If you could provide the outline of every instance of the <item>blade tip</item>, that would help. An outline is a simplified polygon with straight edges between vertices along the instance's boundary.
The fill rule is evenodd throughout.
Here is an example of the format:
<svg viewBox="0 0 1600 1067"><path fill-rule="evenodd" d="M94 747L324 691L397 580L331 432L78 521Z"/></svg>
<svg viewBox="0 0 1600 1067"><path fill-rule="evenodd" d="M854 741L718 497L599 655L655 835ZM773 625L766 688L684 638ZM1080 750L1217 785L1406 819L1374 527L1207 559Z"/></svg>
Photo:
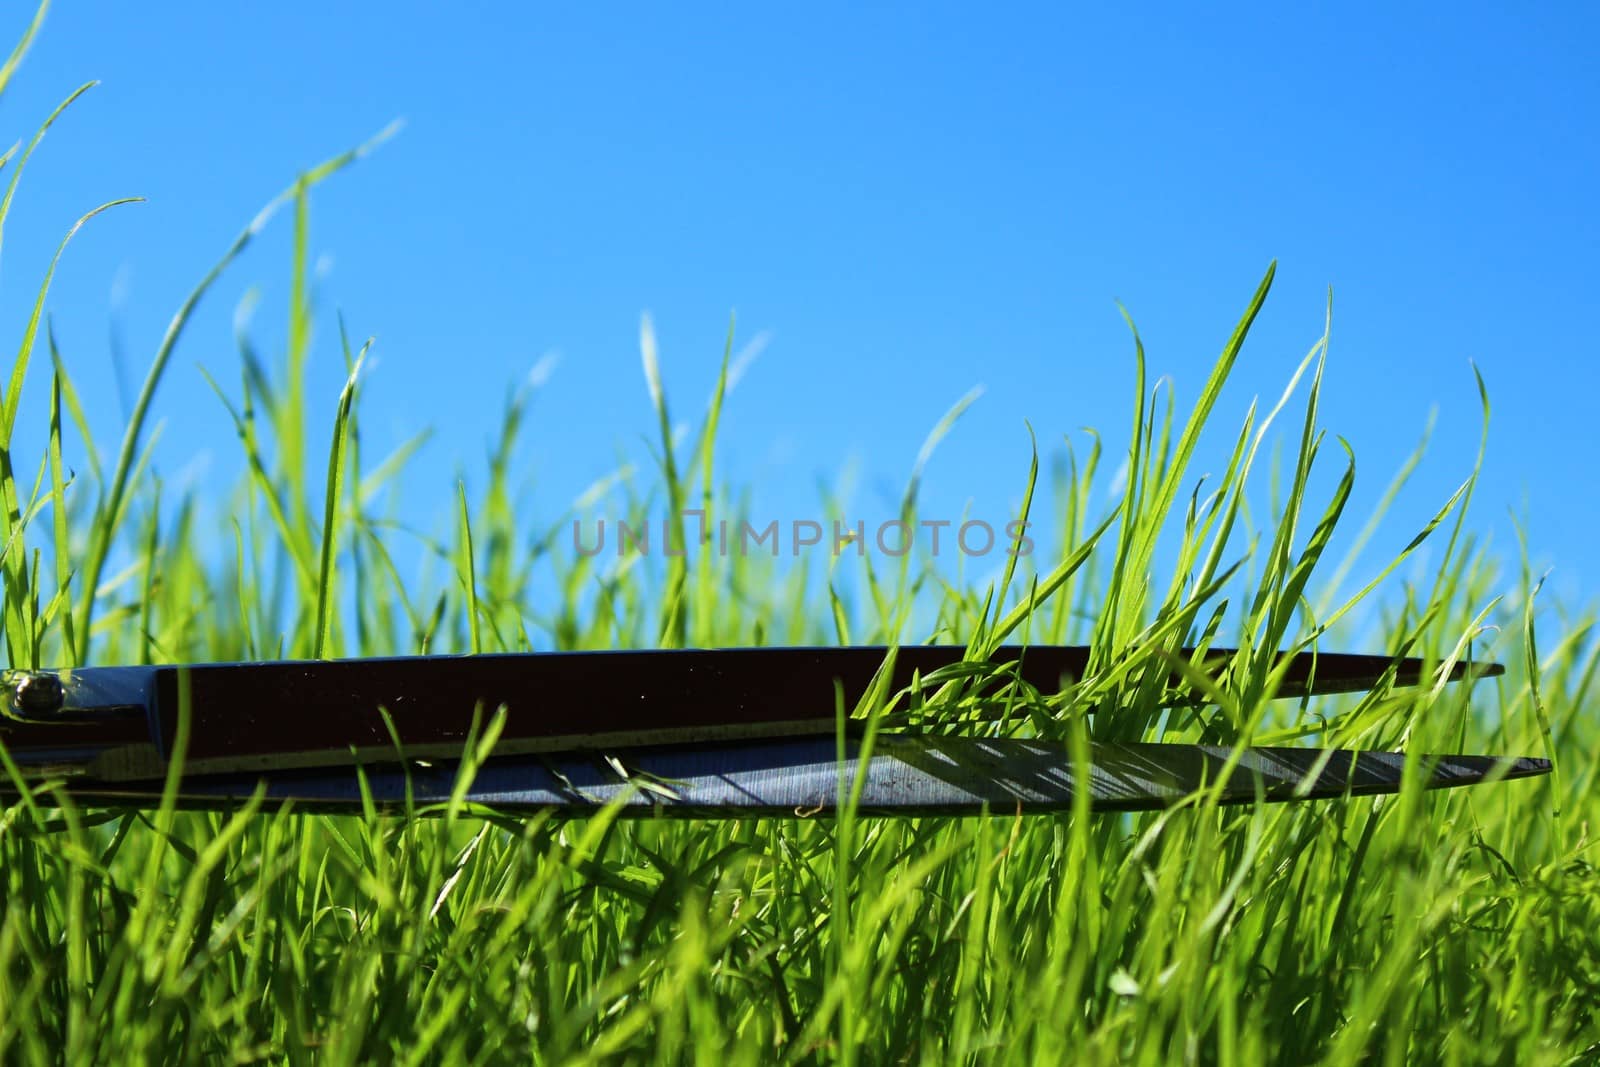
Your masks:
<svg viewBox="0 0 1600 1067"><path fill-rule="evenodd" d="M1549 774L1553 769L1553 761L1547 758L1535 757L1509 757L1507 761L1511 766L1507 777L1531 777Z"/></svg>
<svg viewBox="0 0 1600 1067"><path fill-rule="evenodd" d="M1476 680L1481 678L1503 676L1506 672L1505 664L1493 661L1461 660L1453 664L1449 673L1449 680L1456 681L1467 679Z"/></svg>

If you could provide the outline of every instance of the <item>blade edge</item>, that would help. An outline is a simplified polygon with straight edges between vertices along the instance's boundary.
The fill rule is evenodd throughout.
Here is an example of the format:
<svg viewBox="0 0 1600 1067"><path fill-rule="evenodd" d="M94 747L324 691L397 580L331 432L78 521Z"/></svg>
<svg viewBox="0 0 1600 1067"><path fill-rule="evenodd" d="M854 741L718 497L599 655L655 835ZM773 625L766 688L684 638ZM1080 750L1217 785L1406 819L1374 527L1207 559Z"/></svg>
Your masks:
<svg viewBox="0 0 1600 1067"><path fill-rule="evenodd" d="M482 766L466 797L474 803L509 812L554 810L573 815L591 814L620 797L627 816L751 817L835 814L841 779L835 738L805 737L700 746L675 745L619 750L607 761L597 753L494 759ZM1046 813L1072 810L1078 783L1076 768L1060 746L1036 741L884 736L869 759L858 810L865 814L902 815ZM1218 795L1219 803L1284 802L1398 793L1406 772L1406 756L1400 753L1278 748L1246 749ZM1183 802L1217 782L1233 753L1223 746L1093 743L1089 771L1090 809L1099 812L1152 810ZM289 800L311 810L357 810L362 802L357 776L348 769L294 771L271 775L194 776L185 780L179 794L188 807L226 807L244 801L264 779L269 802ZM417 806L445 803L454 788L457 764L444 762L425 766L367 768L366 779L374 802L389 810L405 805L408 782ZM1415 758L1427 773L1426 788L1441 789L1548 773L1548 760L1462 755ZM135 804L158 799L159 789L79 781L69 787L78 803ZM849 741L843 772L848 783L862 766L859 742ZM619 766L635 776L631 783L616 772Z"/></svg>

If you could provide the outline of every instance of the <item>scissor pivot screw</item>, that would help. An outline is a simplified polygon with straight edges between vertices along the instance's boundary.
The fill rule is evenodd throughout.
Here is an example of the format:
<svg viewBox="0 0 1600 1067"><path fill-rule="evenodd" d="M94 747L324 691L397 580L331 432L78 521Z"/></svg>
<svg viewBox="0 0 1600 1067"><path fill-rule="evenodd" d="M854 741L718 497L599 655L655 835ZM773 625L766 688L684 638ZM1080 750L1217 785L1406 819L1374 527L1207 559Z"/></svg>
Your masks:
<svg viewBox="0 0 1600 1067"><path fill-rule="evenodd" d="M65 701L65 690L59 678L54 673L21 671L13 674L10 680L10 702L15 712L22 718L47 718L61 711Z"/></svg>

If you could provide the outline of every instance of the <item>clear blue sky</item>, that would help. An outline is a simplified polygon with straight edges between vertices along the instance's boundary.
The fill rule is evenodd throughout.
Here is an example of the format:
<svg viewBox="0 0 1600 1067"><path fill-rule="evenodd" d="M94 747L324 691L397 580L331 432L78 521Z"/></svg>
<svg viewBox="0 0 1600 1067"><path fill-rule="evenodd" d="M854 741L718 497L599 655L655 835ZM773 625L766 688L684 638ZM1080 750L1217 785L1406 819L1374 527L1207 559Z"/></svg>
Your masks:
<svg viewBox="0 0 1600 1067"><path fill-rule="evenodd" d="M1569 601L1590 601L1600 569L1596 546L1600 139L1599 10L1591 4L1201 8L1096 6L707 7L396 3L118 4L60 0L0 111L6 141L24 137L81 81L102 80L54 129L31 165L6 234L0 312L15 337L53 245L80 212L117 195L150 199L94 221L69 251L50 302L65 353L108 444L122 425L107 332L118 321L135 386L178 302L260 205L301 170L403 117L403 134L322 188L312 208L322 307L378 341L364 402L371 454L429 423L439 430L407 483L415 507L436 492L442 528L458 467L473 481L504 395L547 352L561 360L536 410L522 463L549 515L654 431L636 345L641 311L654 314L668 389L683 415L696 414L712 383L730 310L744 341L769 332L771 341L729 402L724 449L735 478L758 481L767 512L814 512L814 486L857 464L856 513L887 518L927 430L969 388L987 387L929 470L929 509L999 515L1015 505L1027 462L1026 418L1046 445L1089 425L1125 448L1133 368L1120 300L1140 324L1154 375L1169 375L1187 404L1270 260L1281 261L1275 292L1220 407L1214 449L1223 449L1253 395L1273 399L1320 330L1328 286L1336 307L1323 424L1350 440L1360 462L1354 512L1370 508L1437 408L1435 444L1375 551L1395 551L1470 470L1480 418L1469 360L1487 377L1496 413L1474 524L1514 556L1511 512L1526 517L1535 555ZM195 366L237 382L230 322L240 295L260 284L262 335L282 334L289 230L281 224L229 274L187 336L156 405L167 424L158 463L169 479L234 475L242 464L229 423ZM342 367L324 314L311 380L331 418ZM22 33L30 3L0 15L7 41ZM30 382L30 406L43 402L43 373Z"/></svg>

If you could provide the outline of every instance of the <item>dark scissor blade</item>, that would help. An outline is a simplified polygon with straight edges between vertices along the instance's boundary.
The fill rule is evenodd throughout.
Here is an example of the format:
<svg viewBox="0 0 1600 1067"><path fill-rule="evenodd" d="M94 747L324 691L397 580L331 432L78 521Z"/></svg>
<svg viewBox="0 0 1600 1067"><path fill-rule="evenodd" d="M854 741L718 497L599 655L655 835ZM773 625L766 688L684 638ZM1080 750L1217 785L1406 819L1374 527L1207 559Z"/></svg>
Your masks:
<svg viewBox="0 0 1600 1067"><path fill-rule="evenodd" d="M842 782L852 783L863 764L858 741L848 740L842 766L833 738L809 737L687 746L655 746L616 751L606 755L569 753L498 758L479 767L466 799L502 811L556 810L573 814L592 812L619 798L625 814L718 817L786 816L833 813ZM1092 743L1086 778L1059 743L880 735L866 764L858 808L864 813L914 815L1070 811L1080 789L1086 789L1094 811L1131 811L1165 807L1222 780L1233 750L1211 746ZM1245 750L1220 788L1221 802L1280 801L1399 792L1407 756L1399 753L1274 748ZM229 806L247 799L263 781L269 801L291 800L314 810L360 810L361 781L352 769L317 769L254 775L191 777L184 781L179 795L190 806ZM367 769L366 787L377 806L392 808L405 804L408 788L417 806L447 802L457 779L457 763ZM1421 757L1417 761L1427 789L1544 774L1548 760L1476 756ZM154 802L160 789L79 782L71 788L81 802Z"/></svg>
<svg viewBox="0 0 1600 1067"><path fill-rule="evenodd" d="M767 648L576 652L217 664L41 672L60 682L54 708L40 679L26 679L28 700L6 697L3 741L24 763L49 765L99 752L91 769L99 776L132 780L159 776L177 737L181 693L187 692L190 728L185 767L198 772L273 772L293 767L333 766L391 755L396 734L415 757L447 759L459 756L478 716L507 711L497 750L507 754L563 751L583 747L707 742L834 733L836 703L852 710L884 667L888 648L862 646L841 648ZM1018 679L1043 693L1055 693L1086 677L1091 650L1076 645L997 649L988 663L968 664L960 646L915 646L898 649L885 692L896 695L922 679L930 696L941 679L978 675L973 690L992 694L1005 679ZM1286 697L1360 691L1390 678L1397 685L1415 685L1432 676L1423 660L1332 653L1290 657L1275 696ZM1226 668L1232 650L1177 653L1214 677ZM1457 663L1450 678L1499 673L1498 665ZM1175 667L1163 682L1181 702L1185 680Z"/></svg>

